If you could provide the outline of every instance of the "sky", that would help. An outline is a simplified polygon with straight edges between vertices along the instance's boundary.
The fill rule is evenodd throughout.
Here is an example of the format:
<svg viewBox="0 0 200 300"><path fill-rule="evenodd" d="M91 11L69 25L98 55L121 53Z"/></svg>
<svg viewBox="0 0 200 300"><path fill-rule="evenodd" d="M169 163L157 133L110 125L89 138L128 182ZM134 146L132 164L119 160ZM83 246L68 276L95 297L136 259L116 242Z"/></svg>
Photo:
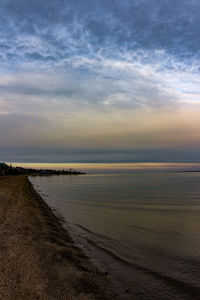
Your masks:
<svg viewBox="0 0 200 300"><path fill-rule="evenodd" d="M200 0L194 0L52 0L32 0L1 0L0 7L0 160L23 162L200 162L200 17Z"/></svg>

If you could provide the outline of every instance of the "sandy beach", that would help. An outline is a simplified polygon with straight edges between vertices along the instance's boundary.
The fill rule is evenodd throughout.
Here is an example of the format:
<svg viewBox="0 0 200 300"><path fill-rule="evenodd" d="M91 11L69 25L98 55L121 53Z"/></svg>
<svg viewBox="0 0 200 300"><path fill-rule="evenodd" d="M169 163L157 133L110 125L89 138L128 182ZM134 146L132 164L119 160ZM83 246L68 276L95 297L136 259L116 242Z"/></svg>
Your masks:
<svg viewBox="0 0 200 300"><path fill-rule="evenodd" d="M82 251L75 246L68 233L62 226L61 222L47 205L35 191L26 176L2 176L0 179L0 271L0 299L4 300L43 299L53 299L57 300L68 299L72 300L101 299L116 299L107 280L106 275L99 272L89 261L82 252Z"/></svg>

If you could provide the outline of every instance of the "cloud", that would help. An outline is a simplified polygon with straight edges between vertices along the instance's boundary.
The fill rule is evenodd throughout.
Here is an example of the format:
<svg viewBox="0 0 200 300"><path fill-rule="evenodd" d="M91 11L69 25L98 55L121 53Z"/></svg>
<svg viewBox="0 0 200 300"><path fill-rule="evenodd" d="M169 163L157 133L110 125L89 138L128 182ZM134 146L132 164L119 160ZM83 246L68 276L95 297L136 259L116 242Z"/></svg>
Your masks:
<svg viewBox="0 0 200 300"><path fill-rule="evenodd" d="M200 94L199 57L199 1L171 0L158 1L154 0L130 0L74 1L54 0L44 1L2 0L0 6L1 17L0 24L0 57L1 61L0 80L0 136L4 146L18 147L19 144L50 148L54 146L73 149L90 147L96 151L99 147L107 149L116 148L124 150L183 147L188 143L194 147L199 144L199 123L198 118Z"/></svg>
<svg viewBox="0 0 200 300"><path fill-rule="evenodd" d="M47 56L53 57L58 61L73 55L86 55L93 56L102 49L105 54L111 55L112 51L117 49L121 52L141 49L148 50L163 49L168 53L179 58L183 58L199 56L198 28L200 23L198 13L200 6L199 1L176 0L175 2L171 0L159 2L154 0L144 1L112 1L76 1L65 1L61 0L55 1L51 0L47 2L35 1L27 5L26 1L19 0L14 2L10 0L6 0L1 2L0 10L3 17L0 24L1 32L0 38L2 44L10 48L6 55L15 54L15 59L19 62L29 53L34 52L37 46L37 55L33 55L31 58L37 60Z"/></svg>

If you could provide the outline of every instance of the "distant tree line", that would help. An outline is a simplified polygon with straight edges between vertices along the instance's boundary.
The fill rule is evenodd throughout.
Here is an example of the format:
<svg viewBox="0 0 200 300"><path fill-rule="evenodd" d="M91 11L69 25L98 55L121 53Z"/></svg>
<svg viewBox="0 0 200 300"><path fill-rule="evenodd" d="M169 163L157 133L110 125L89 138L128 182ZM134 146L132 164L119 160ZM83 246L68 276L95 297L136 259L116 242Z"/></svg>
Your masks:
<svg viewBox="0 0 200 300"><path fill-rule="evenodd" d="M38 175L42 176L59 175L73 175L86 174L81 172L73 170L74 169L64 170L60 170L42 169L24 168L15 166L17 167L12 166L12 164L2 163L0 163L0 176L13 175Z"/></svg>

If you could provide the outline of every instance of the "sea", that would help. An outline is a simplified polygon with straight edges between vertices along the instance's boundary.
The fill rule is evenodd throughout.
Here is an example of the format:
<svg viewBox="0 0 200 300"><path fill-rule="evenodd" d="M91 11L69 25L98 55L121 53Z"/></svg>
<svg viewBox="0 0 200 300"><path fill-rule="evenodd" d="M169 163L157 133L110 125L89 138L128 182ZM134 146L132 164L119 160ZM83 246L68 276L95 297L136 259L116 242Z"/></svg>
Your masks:
<svg viewBox="0 0 200 300"><path fill-rule="evenodd" d="M181 299L200 299L200 172L183 172L191 170L200 170L200 165L187 164L76 164L76 170L85 171L85 175L38 176L30 177L31 182L46 202L64 222L64 225L72 236L76 244L81 247L88 257L111 282L114 289L121 299ZM69 165L60 165L56 168L65 168Z"/></svg>

